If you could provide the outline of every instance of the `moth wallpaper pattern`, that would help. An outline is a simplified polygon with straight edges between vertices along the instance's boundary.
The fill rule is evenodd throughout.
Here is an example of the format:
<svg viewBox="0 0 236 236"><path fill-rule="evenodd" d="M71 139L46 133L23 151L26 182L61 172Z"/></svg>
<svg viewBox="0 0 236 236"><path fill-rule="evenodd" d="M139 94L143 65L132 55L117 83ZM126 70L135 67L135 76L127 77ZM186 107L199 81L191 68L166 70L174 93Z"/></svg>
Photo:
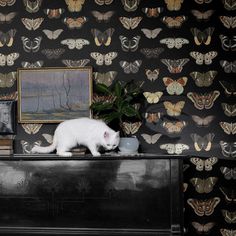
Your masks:
<svg viewBox="0 0 236 236"><path fill-rule="evenodd" d="M0 99L17 99L16 70L22 67L53 67L92 66L94 72L93 83L102 82L109 86L116 80L124 81L135 80L143 83L145 101L143 107L143 121L141 126L130 123L126 129L138 136L141 143L141 151L162 154L182 154L190 157L185 161L184 179L185 213L187 234L192 236L202 234L227 236L236 234L236 194L235 190L236 172L235 162L236 152L235 134L236 130L235 78L236 68L235 54L236 46L235 32L236 22L236 0L59 0L55 1L37 0L0 0ZM18 124L15 145L15 153L30 153L33 145L47 145L56 126L52 124Z"/></svg>

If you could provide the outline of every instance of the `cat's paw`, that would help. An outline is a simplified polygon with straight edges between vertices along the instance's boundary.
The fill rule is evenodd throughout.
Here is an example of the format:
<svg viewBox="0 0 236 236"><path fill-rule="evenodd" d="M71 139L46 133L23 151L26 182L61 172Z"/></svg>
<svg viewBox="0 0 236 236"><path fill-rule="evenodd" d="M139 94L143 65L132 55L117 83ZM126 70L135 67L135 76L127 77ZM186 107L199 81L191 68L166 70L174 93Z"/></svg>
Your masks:
<svg viewBox="0 0 236 236"><path fill-rule="evenodd" d="M70 152L58 152L57 154L62 157L72 157L72 153Z"/></svg>
<svg viewBox="0 0 236 236"><path fill-rule="evenodd" d="M102 155L98 152L94 152L91 154L95 157L100 157Z"/></svg>

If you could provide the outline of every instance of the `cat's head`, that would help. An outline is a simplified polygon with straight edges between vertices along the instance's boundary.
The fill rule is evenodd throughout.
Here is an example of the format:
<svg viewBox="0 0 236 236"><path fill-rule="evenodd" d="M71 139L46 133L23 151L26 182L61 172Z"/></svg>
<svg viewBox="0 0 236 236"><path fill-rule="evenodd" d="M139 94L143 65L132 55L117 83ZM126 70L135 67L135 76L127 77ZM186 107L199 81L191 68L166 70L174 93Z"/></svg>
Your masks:
<svg viewBox="0 0 236 236"><path fill-rule="evenodd" d="M120 141L120 136L119 132L111 131L113 132L109 131L105 131L103 135L103 141L102 145L106 150L110 150L115 149L118 145Z"/></svg>

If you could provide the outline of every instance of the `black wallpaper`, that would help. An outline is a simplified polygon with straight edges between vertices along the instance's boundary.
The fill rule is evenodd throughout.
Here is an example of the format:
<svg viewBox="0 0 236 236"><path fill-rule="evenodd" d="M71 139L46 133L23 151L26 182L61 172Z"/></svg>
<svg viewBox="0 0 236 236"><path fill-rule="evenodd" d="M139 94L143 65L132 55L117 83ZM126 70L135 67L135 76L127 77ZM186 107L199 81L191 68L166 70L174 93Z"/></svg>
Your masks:
<svg viewBox="0 0 236 236"><path fill-rule="evenodd" d="M14 73L18 68L35 66L52 67L61 67L71 65L91 65L94 72L107 74L99 75L100 82L109 83L108 79L125 81L134 80L143 82L145 101L143 105L143 122L135 134L140 140L140 151L162 154L180 154L196 157L187 161L188 168L184 173L188 187L185 193L186 200L185 213L187 218L186 225L191 235L211 232L211 235L235 235L236 230L235 183L236 176L235 163L235 118L236 114L235 93L235 48L236 4L234 0L118 0L80 0L75 1L59 0L25 0L21 1L7 0L0 0L0 99L11 98L17 89ZM32 147L37 144L48 145L47 137L53 134L56 124L46 124L33 126L17 124L15 147L15 153L30 153ZM80 48L80 39L86 39L90 43ZM72 49L60 42L68 38ZM215 211L207 212L207 203ZM203 199L204 203L196 203L197 199ZM76 11L81 2L81 11ZM228 209L229 213L221 212Z"/></svg>

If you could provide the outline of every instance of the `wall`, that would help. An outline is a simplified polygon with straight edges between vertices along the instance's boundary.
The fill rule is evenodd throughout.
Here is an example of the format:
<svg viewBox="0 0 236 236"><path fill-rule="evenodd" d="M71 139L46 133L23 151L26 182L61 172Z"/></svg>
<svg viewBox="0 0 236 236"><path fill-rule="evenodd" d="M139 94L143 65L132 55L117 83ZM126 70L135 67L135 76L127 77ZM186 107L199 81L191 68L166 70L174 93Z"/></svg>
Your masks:
<svg viewBox="0 0 236 236"><path fill-rule="evenodd" d="M117 74L113 79L114 72L108 74L104 77L116 80L127 81L132 79L144 82L143 87L146 97L143 106L143 123L136 134L141 142L141 151L146 152L155 152L159 154L173 153L210 158L214 157L210 160L226 159L235 157L233 134L235 134L235 83L232 78L235 74L233 27L235 27L235 8L232 1L186 0L180 5L178 0L172 1L179 8L173 11L171 7L171 1L150 1L126 0L126 8L120 0L85 0L80 12L71 12L64 0L52 1L29 0L19 1L0 1L1 41L0 55L1 83L0 93L2 98L17 90L16 83L5 81L5 74L16 70L21 67L34 64L38 66L49 67L60 67L65 66L62 60L74 60L78 64L80 60L89 59L88 65L92 66L94 72L105 73L116 70ZM199 215L195 214L190 204L186 203L186 214L192 217L193 221L203 223L223 221L222 227L229 229L235 228L235 219L233 224L227 224L222 216L221 209L235 210L235 203L231 202L233 208L229 207L224 200L224 194L220 189L220 183L226 184L230 188L234 182L225 180L223 174L231 170L225 169L221 170L222 166L232 167L230 162L219 161L214 165L213 172L207 170L202 172L195 169L196 163L202 162L206 164L205 159L194 159L185 173L186 180L189 186L185 195L190 198L207 199L220 196L222 201L217 207L218 211L202 219ZM15 153L30 153L31 148L38 142L47 145L47 134L52 135L56 125L48 124L32 128L27 125L18 124L15 142ZM213 194L203 193L199 195L194 189L190 178L203 178L200 184L207 189L208 183L204 182L206 178L218 176L220 180L215 186ZM86 16L87 21L79 28L71 29L63 22L65 18ZM92 11L98 11L104 13L110 11L114 14L105 21L98 22ZM110 65L101 65L92 55L96 51L103 62L104 58L118 54L111 61ZM131 29L128 22L122 24L119 17L143 17L139 23L133 19ZM77 38L83 38L89 40L89 45L85 45L82 49L78 49ZM67 45L63 45L60 41L71 38L73 49L69 49ZM109 27L114 29L110 43L107 42ZM92 31L98 32L98 40L102 45L97 46ZM219 224L214 226L214 235L220 235ZM189 220L189 228L193 235L196 231ZM54 49L58 49L53 58L49 55ZM10 21L11 16L9 12L16 12L15 16ZM43 37L39 43L35 42L37 37ZM156 8L147 15L148 8ZM43 18L42 23L37 22L36 18ZM132 10L132 4L137 4L137 8ZM123 66L126 67L129 73L125 73ZM61 33L57 35L58 29L63 29ZM9 41L9 35L13 41L12 45ZM229 175L235 175L232 169ZM49 9L60 9L56 12ZM134 37L140 38L138 43ZM235 191L231 197L235 199ZM120 36L124 37L121 44ZM163 45L159 40L165 41ZM227 36L223 39L220 35Z"/></svg>

